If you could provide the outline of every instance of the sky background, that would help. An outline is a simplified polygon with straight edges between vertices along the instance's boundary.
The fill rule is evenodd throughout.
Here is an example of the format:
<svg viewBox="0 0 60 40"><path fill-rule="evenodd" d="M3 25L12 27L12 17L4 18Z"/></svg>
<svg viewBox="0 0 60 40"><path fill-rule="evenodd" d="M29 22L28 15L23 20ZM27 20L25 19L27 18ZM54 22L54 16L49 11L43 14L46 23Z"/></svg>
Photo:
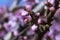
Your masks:
<svg viewBox="0 0 60 40"><path fill-rule="evenodd" d="M10 6L13 2L15 0L0 0L0 6L7 5L5 6ZM24 3L24 1L22 0L19 2L19 5L23 5ZM41 2L42 0L39 1Z"/></svg>

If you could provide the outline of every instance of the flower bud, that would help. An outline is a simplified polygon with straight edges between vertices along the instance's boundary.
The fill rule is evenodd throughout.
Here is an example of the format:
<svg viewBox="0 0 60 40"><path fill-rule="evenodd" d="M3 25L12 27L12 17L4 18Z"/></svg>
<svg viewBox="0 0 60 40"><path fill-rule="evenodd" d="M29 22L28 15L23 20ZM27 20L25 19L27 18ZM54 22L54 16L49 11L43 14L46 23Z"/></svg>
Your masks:
<svg viewBox="0 0 60 40"><path fill-rule="evenodd" d="M31 26L31 28L34 32L36 30L38 26L34 24L34 25Z"/></svg>
<svg viewBox="0 0 60 40"><path fill-rule="evenodd" d="M39 18L38 20L38 24L42 24L42 19Z"/></svg>
<svg viewBox="0 0 60 40"><path fill-rule="evenodd" d="M40 17L40 13L39 13L34 14L38 17L39 15Z"/></svg>
<svg viewBox="0 0 60 40"><path fill-rule="evenodd" d="M54 12L55 10L55 8L53 7L51 7L49 8L51 12Z"/></svg>

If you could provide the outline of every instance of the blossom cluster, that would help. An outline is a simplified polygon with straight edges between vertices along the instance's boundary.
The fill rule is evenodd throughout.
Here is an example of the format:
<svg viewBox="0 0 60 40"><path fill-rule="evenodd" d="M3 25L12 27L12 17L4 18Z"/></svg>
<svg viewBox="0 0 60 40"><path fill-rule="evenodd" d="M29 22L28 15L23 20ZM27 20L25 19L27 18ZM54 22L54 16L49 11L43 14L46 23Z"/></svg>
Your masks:
<svg viewBox="0 0 60 40"><path fill-rule="evenodd" d="M59 30L60 26L60 16L59 18L60 14L60 1L58 0L47 0L42 3L44 4L43 7L42 6L40 10L37 10L37 12L31 11L37 7L35 6L39 6L40 8L40 4L39 0L24 0L22 1L26 1L25 2L24 6L19 6L12 9L14 10L10 11L9 12L9 8L6 6L4 6L0 7L0 39L3 40L60 40L60 28ZM38 7L37 9L39 9Z"/></svg>

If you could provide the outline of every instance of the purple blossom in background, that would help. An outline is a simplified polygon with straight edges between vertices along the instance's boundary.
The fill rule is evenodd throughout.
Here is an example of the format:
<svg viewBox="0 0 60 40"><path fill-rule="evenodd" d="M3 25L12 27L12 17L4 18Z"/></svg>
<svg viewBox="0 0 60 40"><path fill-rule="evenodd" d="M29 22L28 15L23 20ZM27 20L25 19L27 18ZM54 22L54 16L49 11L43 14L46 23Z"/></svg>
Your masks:
<svg viewBox="0 0 60 40"><path fill-rule="evenodd" d="M4 25L3 25L6 30L9 31L10 29L10 25L8 23L4 23Z"/></svg>
<svg viewBox="0 0 60 40"><path fill-rule="evenodd" d="M49 29L49 32L48 32L44 35L43 40L47 40L48 35L51 39L52 40L60 40L59 36L60 38L60 28L59 30L60 26L60 22L59 18L60 20L59 16L60 12L59 13L60 9L57 9L57 10L54 16L54 20L50 23L52 24ZM47 34L47 35L46 36L46 34Z"/></svg>
<svg viewBox="0 0 60 40"><path fill-rule="evenodd" d="M28 10L32 10L32 5L26 4L25 4L26 9Z"/></svg>
<svg viewBox="0 0 60 40"><path fill-rule="evenodd" d="M7 33L3 30L1 31L0 32L0 38L3 38L6 34Z"/></svg>

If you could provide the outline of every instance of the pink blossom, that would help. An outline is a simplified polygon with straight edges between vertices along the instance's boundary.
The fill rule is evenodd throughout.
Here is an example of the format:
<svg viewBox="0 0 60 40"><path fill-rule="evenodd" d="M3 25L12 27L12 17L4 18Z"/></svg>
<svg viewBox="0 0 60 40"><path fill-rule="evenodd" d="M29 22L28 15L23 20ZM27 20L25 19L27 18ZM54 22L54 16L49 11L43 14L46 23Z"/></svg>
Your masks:
<svg viewBox="0 0 60 40"><path fill-rule="evenodd" d="M39 0L35 0L35 3L38 4L39 2Z"/></svg>
<svg viewBox="0 0 60 40"><path fill-rule="evenodd" d="M49 0L47 1L53 5L55 0Z"/></svg>
<svg viewBox="0 0 60 40"><path fill-rule="evenodd" d="M38 12L34 15L39 16L40 16L40 13Z"/></svg>
<svg viewBox="0 0 60 40"><path fill-rule="evenodd" d="M38 26L34 24L34 25L31 26L31 28L34 32L36 30Z"/></svg>
<svg viewBox="0 0 60 40"><path fill-rule="evenodd" d="M42 23L42 19L40 17L38 20L38 24L41 24Z"/></svg>
<svg viewBox="0 0 60 40"><path fill-rule="evenodd" d="M13 32L14 36L18 36L18 31L16 30Z"/></svg>
<svg viewBox="0 0 60 40"><path fill-rule="evenodd" d="M54 12L55 10L55 8L53 7L51 7L49 8L51 12Z"/></svg>
<svg viewBox="0 0 60 40"><path fill-rule="evenodd" d="M28 14L28 12L24 10L23 10L21 14L23 16L29 15Z"/></svg>
<svg viewBox="0 0 60 40"><path fill-rule="evenodd" d="M24 36L24 40L27 40L27 36Z"/></svg>
<svg viewBox="0 0 60 40"><path fill-rule="evenodd" d="M48 7L46 6L44 6L45 11Z"/></svg>

